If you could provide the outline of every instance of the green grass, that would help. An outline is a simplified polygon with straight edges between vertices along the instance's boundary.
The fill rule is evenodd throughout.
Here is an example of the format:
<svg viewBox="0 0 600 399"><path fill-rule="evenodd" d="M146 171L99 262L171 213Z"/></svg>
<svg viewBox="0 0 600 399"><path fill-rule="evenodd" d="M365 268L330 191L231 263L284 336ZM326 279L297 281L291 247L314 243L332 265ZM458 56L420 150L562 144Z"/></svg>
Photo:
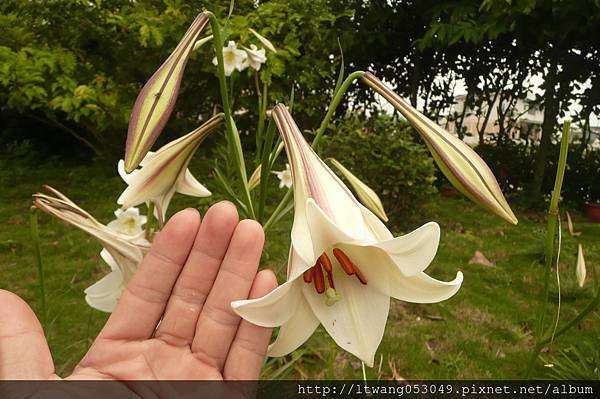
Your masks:
<svg viewBox="0 0 600 399"><path fill-rule="evenodd" d="M545 226L543 214L516 211L520 221L519 226L510 226L465 200L435 195L411 216L390 224L395 234L407 232L430 220L438 221L443 231L437 258L426 271L438 279L453 279L458 269L463 271L466 280L458 294L446 302L430 305L409 304L393 300L385 335L376 358L376 368L366 370L369 378L397 378L502 379L523 377L528 356L533 344L531 332L542 284L542 266ZM20 294L38 313L40 309L38 278L33 248L30 242L29 221L30 195L47 183L62 191L101 221L108 222L117 206L115 200L125 186L112 170L105 171L98 166L68 166L55 162L29 168L5 164L0 179L2 190L0 206L0 287ZM106 320L108 316L85 305L83 290L109 271L98 256L101 247L93 238L42 213L39 225L48 304L48 321L45 328L59 374L65 375L74 367ZM317 333L298 351L284 358L268 360L263 373L264 377L291 378L362 378L360 361L339 349L320 328ZM564 226L563 245L559 268L561 276L562 298L561 322L572 318L592 296L591 269L600 265L600 226L587 223L572 209L576 230L583 232L579 238L584 247L588 269L588 282L583 290L575 282L576 239L569 237ZM289 217L269 232L262 266L275 269L281 278L285 272L291 221ZM600 325L600 315L597 311L545 350L551 354L570 345L578 346L596 341ZM212 200L202 200L176 195L171 210L194 205L204 211ZM497 263L492 267L467 264L476 249ZM554 278L550 298L555 304L558 294ZM546 371L541 360L536 366L535 375L541 375ZM215 189L210 179L208 188Z"/></svg>

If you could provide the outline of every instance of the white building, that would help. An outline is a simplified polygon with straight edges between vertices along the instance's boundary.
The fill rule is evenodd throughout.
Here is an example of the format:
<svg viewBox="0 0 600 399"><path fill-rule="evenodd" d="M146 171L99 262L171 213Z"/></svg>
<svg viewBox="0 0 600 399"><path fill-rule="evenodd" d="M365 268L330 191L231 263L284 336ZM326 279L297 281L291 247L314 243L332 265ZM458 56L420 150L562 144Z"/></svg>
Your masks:
<svg viewBox="0 0 600 399"><path fill-rule="evenodd" d="M517 99L513 109L507 119L511 118L516 121L508 133L512 139L527 138L531 141L538 141L541 136L541 127L543 120L543 109L536 105L533 98ZM465 133L465 142L476 145L479 141L479 131L481 130L488 112L488 105L485 101L480 108L473 109L467 105L462 125ZM484 131L484 141L488 141L499 133L499 119L498 112L499 100L496 99L490 112ZM450 117L447 125L450 132L457 134L457 128L456 123L462 114L465 105L466 95L459 95L455 97L455 103L449 113ZM506 102L501 105L506 107ZM507 111L504 107L503 111Z"/></svg>

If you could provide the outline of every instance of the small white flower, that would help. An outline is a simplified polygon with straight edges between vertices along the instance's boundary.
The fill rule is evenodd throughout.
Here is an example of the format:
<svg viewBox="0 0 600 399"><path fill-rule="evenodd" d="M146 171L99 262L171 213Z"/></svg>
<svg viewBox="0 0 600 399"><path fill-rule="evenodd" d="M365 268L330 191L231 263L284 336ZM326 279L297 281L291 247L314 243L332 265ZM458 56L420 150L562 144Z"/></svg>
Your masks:
<svg viewBox="0 0 600 399"><path fill-rule="evenodd" d="M108 223L107 226L117 232L130 235L135 235L140 234L143 230L142 226L147 222L147 217L140 214L138 207L131 207L124 210L118 209L114 212L116 219Z"/></svg>
<svg viewBox="0 0 600 399"><path fill-rule="evenodd" d="M242 71L249 65L247 61L248 55L246 51L237 49L236 45L234 41L229 41L228 46L223 48L223 55L224 71L226 76L230 76L235 69ZM218 65L217 57L214 57L212 61L214 65Z"/></svg>
<svg viewBox="0 0 600 399"><path fill-rule="evenodd" d="M286 188L291 188L293 180L289 164L286 164L286 169L281 171L277 171L271 172L275 174L280 181L279 188L288 187Z"/></svg>
<svg viewBox="0 0 600 399"><path fill-rule="evenodd" d="M258 49L256 45L252 44L251 43L250 48L243 47L247 54L247 62L251 68L256 70L260 70L262 64L266 62L267 58L266 57L266 52L264 48Z"/></svg>

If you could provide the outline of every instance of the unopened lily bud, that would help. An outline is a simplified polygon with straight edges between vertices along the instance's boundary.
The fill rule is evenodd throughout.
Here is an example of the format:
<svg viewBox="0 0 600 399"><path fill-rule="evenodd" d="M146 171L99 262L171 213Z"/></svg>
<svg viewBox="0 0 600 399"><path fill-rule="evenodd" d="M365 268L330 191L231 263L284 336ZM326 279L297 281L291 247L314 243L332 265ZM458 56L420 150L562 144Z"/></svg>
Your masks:
<svg viewBox="0 0 600 399"><path fill-rule="evenodd" d="M196 41L195 43L192 51L195 51L201 47L205 44L213 39L213 35L210 35Z"/></svg>
<svg viewBox="0 0 600 399"><path fill-rule="evenodd" d="M434 159L446 177L459 191L472 200L513 224L517 224L518 221L507 202L491 170L475 151L461 140L443 129L413 107L371 73L367 72L363 75L362 79L365 83L391 103L408 121L417 131L425 141Z"/></svg>
<svg viewBox="0 0 600 399"><path fill-rule="evenodd" d="M578 252L576 270L576 275L579 286L582 287L584 286L586 275L586 269L585 262L582 245L580 243L578 247Z"/></svg>
<svg viewBox="0 0 600 399"><path fill-rule="evenodd" d="M265 47L274 53L277 53L277 51L273 44L272 45L271 41L266 38L258 33L258 32L251 28L249 28L249 30Z"/></svg>
<svg viewBox="0 0 600 399"><path fill-rule="evenodd" d="M388 218L383 207L383 205L380 199L373 189L372 189L353 174L338 161L334 158L330 158L331 163L338 169L351 185L360 200L364 205L381 219L387 222Z"/></svg>
<svg viewBox="0 0 600 399"><path fill-rule="evenodd" d="M251 191L257 187L260 183L261 178L262 164L260 164L254 171L248 180L248 189Z"/></svg>
<svg viewBox="0 0 600 399"><path fill-rule="evenodd" d="M196 40L208 22L206 14L200 13L189 28L175 49L144 86L138 96L134 105L128 129L125 154L125 170L129 174L139 165L162 131L167 122L174 107L179 91L181 81L188 59L195 46Z"/></svg>

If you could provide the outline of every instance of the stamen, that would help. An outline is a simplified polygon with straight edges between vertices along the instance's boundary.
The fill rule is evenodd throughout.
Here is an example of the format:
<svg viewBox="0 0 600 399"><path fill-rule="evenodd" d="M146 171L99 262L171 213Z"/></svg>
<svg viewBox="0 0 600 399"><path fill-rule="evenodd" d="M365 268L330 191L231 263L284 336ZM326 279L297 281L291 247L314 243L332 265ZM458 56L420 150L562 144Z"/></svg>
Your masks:
<svg viewBox="0 0 600 399"><path fill-rule="evenodd" d="M318 261L320 261L322 266L327 272L331 272L332 270L332 265L331 261L325 252L318 258Z"/></svg>
<svg viewBox="0 0 600 399"><path fill-rule="evenodd" d="M350 259L341 249L333 248L333 253L340 265L348 275L354 274L363 285L367 285L367 279L361 271Z"/></svg>
<svg viewBox="0 0 600 399"><path fill-rule="evenodd" d="M328 267L326 265L322 263L321 258L320 257L317 262L321 265L326 272L329 285L331 288L335 289L335 286L333 278L332 267L330 262Z"/></svg>
<svg viewBox="0 0 600 399"><path fill-rule="evenodd" d="M311 269L306 270L303 274L303 276L304 282L309 283L311 283L313 278L314 272L314 267L309 268Z"/></svg>
<svg viewBox="0 0 600 399"><path fill-rule="evenodd" d="M360 270L355 264L354 267L354 271L356 276L363 285L367 285L367 280L363 273Z"/></svg>
<svg viewBox="0 0 600 399"><path fill-rule="evenodd" d="M343 270L347 273L345 274L352 275L354 272L354 266L353 264L345 253L341 250L337 248L333 248L333 253L335 257L338 261Z"/></svg>
<svg viewBox="0 0 600 399"><path fill-rule="evenodd" d="M314 280L313 278L315 289L316 289L317 293L322 294L325 290L324 276L323 271L319 262L318 261L314 267L313 266L314 272Z"/></svg>

